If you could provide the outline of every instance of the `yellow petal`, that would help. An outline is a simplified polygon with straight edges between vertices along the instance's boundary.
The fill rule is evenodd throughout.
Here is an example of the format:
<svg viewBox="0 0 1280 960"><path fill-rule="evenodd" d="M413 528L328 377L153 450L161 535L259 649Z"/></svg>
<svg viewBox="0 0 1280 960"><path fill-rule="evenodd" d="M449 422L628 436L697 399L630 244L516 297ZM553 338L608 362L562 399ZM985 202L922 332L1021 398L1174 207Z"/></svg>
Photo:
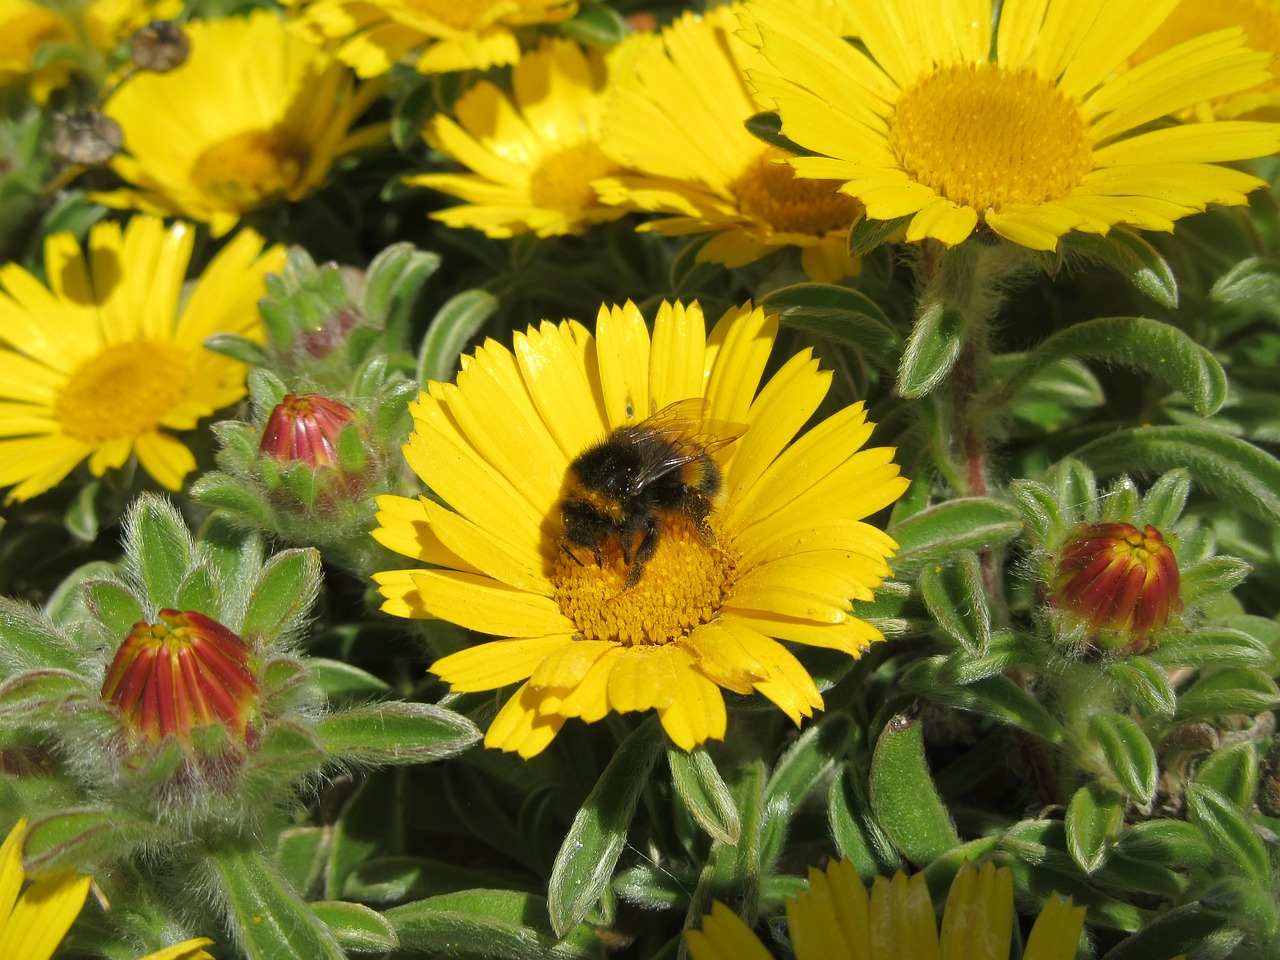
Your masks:
<svg viewBox="0 0 1280 960"><path fill-rule="evenodd" d="M527 759L541 752L549 745L564 724L564 718L556 715L540 715L538 709L539 694L526 683L505 704L491 723L485 737L484 746L517 753Z"/></svg>
<svg viewBox="0 0 1280 960"><path fill-rule="evenodd" d="M515 588L483 576L448 570L411 571L411 577L417 588L422 607L431 617L446 620L483 633L506 637L536 637L573 633L576 628L561 612L556 602L548 597Z"/></svg>
<svg viewBox="0 0 1280 960"><path fill-rule="evenodd" d="M493 641L458 651L434 662L429 670L449 684L453 692L474 692L500 688L529 678L541 663L559 651L574 644L573 635L562 634L550 636Z"/></svg>

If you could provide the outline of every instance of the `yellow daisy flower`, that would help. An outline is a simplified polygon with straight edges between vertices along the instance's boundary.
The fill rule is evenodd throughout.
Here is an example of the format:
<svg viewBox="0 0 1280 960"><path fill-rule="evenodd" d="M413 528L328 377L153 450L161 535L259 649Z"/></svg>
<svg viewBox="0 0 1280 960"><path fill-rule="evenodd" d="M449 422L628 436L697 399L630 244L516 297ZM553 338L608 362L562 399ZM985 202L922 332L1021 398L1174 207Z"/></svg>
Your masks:
<svg viewBox="0 0 1280 960"><path fill-rule="evenodd" d="M1132 55L1130 63L1143 63L1176 44L1219 30L1241 27L1245 30L1245 44L1252 49L1274 53L1280 52L1280 2L1276 0L1235 0L1224 4L1206 3L1201 0L1182 0L1170 15ZM1280 116L1280 76L1273 62L1270 78L1261 85L1197 104L1190 112L1197 120L1228 119L1246 116L1252 119L1277 120Z"/></svg>
<svg viewBox="0 0 1280 960"><path fill-rule="evenodd" d="M78 877L70 871L59 872L32 883L23 891L25 876L22 865L22 845L27 823L23 817L12 829L0 847L0 957L28 960L49 960L81 910L91 883L90 877ZM209 938L197 938L149 954L140 960L214 960L202 947L214 943Z"/></svg>
<svg viewBox="0 0 1280 960"><path fill-rule="evenodd" d="M217 236L229 231L243 214L279 200L298 200L323 184L336 158L384 138L385 125L372 125L351 133L351 126L378 93L377 85L355 86L349 69L326 53L288 33L276 14L262 9L243 17L193 22L184 26L192 46L185 64L165 74L141 71L128 78L105 103L104 112L121 124L126 149L112 161L112 169L132 186L128 189L91 195L96 201L111 206L208 222Z"/></svg>
<svg viewBox="0 0 1280 960"><path fill-rule="evenodd" d="M1217 163L1267 155L1280 150L1280 125L1234 121L1152 128L1150 124L1203 100L1246 90L1269 79L1270 54L1247 51L1240 32L1211 34L1179 45L1120 75L1116 71L1172 9L1178 0L1008 0L1002 6L993 47L992 0L903 0L890 4L836 0L856 30L861 45L850 44L829 28L795 15L795 0L750 0L745 9L769 69L751 73L758 92L777 106L785 136L821 156L790 159L800 176L846 181L841 190L862 201L871 219L910 218L907 240L934 238L950 246L966 239L980 222L1000 236L1031 249L1052 250L1069 230L1104 233L1114 224L1169 231L1174 221L1211 203L1239 204L1264 181Z"/></svg>
<svg viewBox="0 0 1280 960"><path fill-rule="evenodd" d="M575 42L553 39L521 59L512 70L512 97L488 81L481 81L465 93L454 106L457 120L441 115L434 117L424 134L429 144L474 172L417 175L406 178L408 184L432 188L461 198L468 203L434 213L432 217L452 227L471 227L501 239L532 231L540 237L582 233L591 225L623 217L627 211L601 203L592 184L597 179L621 171L623 167L605 154L599 144L607 66L601 57L586 54Z"/></svg>
<svg viewBox="0 0 1280 960"><path fill-rule="evenodd" d="M576 14L576 0L468 0L459 4L433 0L302 0L291 4L295 13L294 28L317 43L332 43L337 57L352 67L361 77L381 76L413 51L421 50L414 63L419 72L426 74L509 65L520 59L520 46L515 29L532 25L560 23Z"/></svg>
<svg viewBox="0 0 1280 960"><path fill-rule="evenodd" d="M528 757L543 751L570 716L594 723L609 713L656 710L671 740L686 750L725 733L726 709L720 688L768 697L797 724L824 703L806 669L778 640L860 654L881 633L851 614L852 600L870 600L897 544L863 519L896 500L907 486L889 448L861 449L872 431L861 403L844 408L796 438L826 395L831 377L805 349L759 386L778 330L778 318L748 304L728 311L708 336L699 306L662 305L650 332L636 306L600 310L595 338L578 322L545 323L515 336L513 351L491 340L466 359L455 384L432 383L410 408L416 424L405 457L437 499L380 496L376 539L391 549L434 566L377 573L386 613L442 619L501 638L446 656L430 668L456 691L485 691L523 682L492 722L484 743ZM705 414L680 425L675 410Z"/></svg>
<svg viewBox="0 0 1280 960"><path fill-rule="evenodd" d="M758 54L734 35L738 25L735 7L722 6L700 17L687 13L662 31L663 44L650 47L635 60L636 83L614 89L608 97L604 128L604 148L640 173L602 179L597 186L604 202L675 215L640 227L669 236L714 234L699 251L697 261L740 267L783 247L800 247L802 265L809 278L828 283L858 272L861 263L846 252L849 227L862 208L857 202L838 192L839 182L798 179L782 159L791 154L766 144L747 131L744 121L759 112L744 73L748 65L761 65Z"/></svg>
<svg viewBox="0 0 1280 960"><path fill-rule="evenodd" d="M808 891L787 900L786 909L789 933L797 960L867 960L888 955L923 960L1008 960L1014 915L1012 878L1008 868L964 863L950 888L939 934L934 908L923 874L876 877L869 894L849 861L833 862L825 872L810 868ZM768 950L749 927L724 904L716 902L710 915L704 916L701 929L684 934L694 960L772 960ZM1022 955L1023 960L1074 960L1083 926L1085 909L1055 897L1044 906L1035 923Z"/></svg>
<svg viewBox="0 0 1280 960"><path fill-rule="evenodd" d="M261 339L256 301L265 294L264 274L284 268L285 250L279 246L263 252L263 240L250 230L239 233L212 261L184 297L183 284L196 231L181 222L168 229L155 217L135 216L123 232L117 223L100 223L90 231L87 259L72 234L53 234L45 244L46 287L15 262L0 266L0 487L17 484L7 499L24 500L51 488L86 458L95 476L121 465L134 453L152 478L176 491L196 462L189 448L164 431L192 429L198 420L239 400L245 394L245 365L204 349L203 341L215 333L230 332Z"/></svg>

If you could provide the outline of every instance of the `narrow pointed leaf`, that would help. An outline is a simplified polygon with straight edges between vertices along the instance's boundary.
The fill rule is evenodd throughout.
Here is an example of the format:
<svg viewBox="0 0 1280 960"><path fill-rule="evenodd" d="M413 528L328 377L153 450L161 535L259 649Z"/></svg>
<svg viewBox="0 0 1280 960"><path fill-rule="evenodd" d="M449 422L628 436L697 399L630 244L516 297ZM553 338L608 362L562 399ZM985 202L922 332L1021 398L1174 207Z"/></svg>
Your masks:
<svg viewBox="0 0 1280 960"><path fill-rule="evenodd" d="M399 947L399 939L393 924L376 911L362 904L342 901L323 901L310 904L312 911L329 930L342 949L355 952L384 954Z"/></svg>
<svg viewBox="0 0 1280 960"><path fill-rule="evenodd" d="M1096 714L1090 719L1089 730L1095 741L1101 748L1111 772L1134 800L1141 804L1150 803L1155 794L1158 772L1155 751L1147 736L1135 721L1125 715L1105 712Z"/></svg>
<svg viewBox="0 0 1280 960"><path fill-rule="evenodd" d="M925 308L916 320L909 337L898 369L897 390L902 397L917 399L931 393L949 373L960 355L965 327L964 315L951 304L936 302Z"/></svg>
<svg viewBox="0 0 1280 960"><path fill-rule="evenodd" d="M1178 289L1176 277L1168 263L1153 246L1140 236L1117 226L1104 235L1074 232L1064 239L1064 245L1106 265L1124 277L1143 294L1163 306L1170 308L1176 307L1178 302Z"/></svg>
<svg viewBox="0 0 1280 960"><path fill-rule="evenodd" d="M1269 857L1263 841L1253 830L1244 812L1224 796L1204 784L1193 782L1187 785L1186 794L1188 819L1202 830L1221 858L1223 863L1231 866L1233 871L1263 883L1267 882L1270 874Z"/></svg>
<svg viewBox="0 0 1280 960"><path fill-rule="evenodd" d="M899 576L925 562L950 556L960 549L979 551L998 548L1014 539L1021 531L1019 513L1011 504L991 498L959 498L930 507L891 527L889 533L901 547L894 559L894 570Z"/></svg>
<svg viewBox="0 0 1280 960"><path fill-rule="evenodd" d="M470 289L455 295L439 309L428 329L418 356L417 378L419 383L424 385L431 380L443 381L451 379L457 371L460 357L468 344L497 309L498 299L483 289Z"/></svg>
<svg viewBox="0 0 1280 960"><path fill-rule="evenodd" d="M425 762L459 753L480 739L480 732L470 720L443 707L418 703L382 703L330 715L317 723L316 728L330 757L388 764Z"/></svg>
<svg viewBox="0 0 1280 960"><path fill-rule="evenodd" d="M880 307L858 291L830 284L802 283L776 290L765 296L763 304L768 312L777 312L781 323L865 352L883 369L891 370L896 366L903 347L902 339Z"/></svg>
<svg viewBox="0 0 1280 960"><path fill-rule="evenodd" d="M741 828L740 818L728 788L707 751L702 746L689 753L671 744L667 749L667 758L676 791L695 820L711 837L723 843L733 844L737 842Z"/></svg>

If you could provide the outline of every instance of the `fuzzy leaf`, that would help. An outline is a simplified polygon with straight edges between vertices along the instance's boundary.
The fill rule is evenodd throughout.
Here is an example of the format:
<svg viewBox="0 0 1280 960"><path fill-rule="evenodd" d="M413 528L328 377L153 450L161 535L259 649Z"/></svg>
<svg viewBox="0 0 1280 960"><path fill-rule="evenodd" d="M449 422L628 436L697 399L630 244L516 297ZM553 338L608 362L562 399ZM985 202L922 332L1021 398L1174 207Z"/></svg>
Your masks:
<svg viewBox="0 0 1280 960"><path fill-rule="evenodd" d="M1105 234L1074 232L1063 238L1064 248L1078 252L1109 267L1125 278L1144 295L1163 306L1172 309L1178 305L1178 289L1176 277L1169 265L1157 250L1142 237L1124 228L1114 227Z"/></svg>
<svg viewBox="0 0 1280 960"><path fill-rule="evenodd" d="M310 896L317 888L326 860L329 832L326 827L293 827L283 831L278 838L275 853L275 864L285 879L304 897Z"/></svg>
<svg viewBox="0 0 1280 960"><path fill-rule="evenodd" d="M432 955L444 953L481 956L495 960L592 960L603 957L603 947L587 928L577 928L560 940L545 927L546 906L543 900L535 895L503 890L478 889L443 895L389 909L383 914L396 928L403 949Z"/></svg>
<svg viewBox="0 0 1280 960"><path fill-rule="evenodd" d="M1076 451L1075 455L1101 473L1160 473L1180 467L1188 468L1201 489L1254 517L1274 526L1280 525L1280 463L1267 452L1242 440L1203 429L1183 427L1158 426L1117 432L1093 441Z"/></svg>
<svg viewBox="0 0 1280 960"><path fill-rule="evenodd" d="M439 706L419 703L383 703L329 715L315 725L328 757L384 764L425 762L444 758L462 751L480 739L480 732L467 718Z"/></svg>
<svg viewBox="0 0 1280 960"><path fill-rule="evenodd" d="M1191 489L1191 477L1188 471L1182 468L1177 468L1166 473L1153 483L1142 500L1142 507L1138 522L1151 525L1162 531L1167 531L1171 529L1183 511Z"/></svg>
<svg viewBox="0 0 1280 960"><path fill-rule="evenodd" d="M1097 713L1090 719L1089 730L1097 744L1101 747L1109 768L1124 789L1140 804L1150 803L1154 797L1158 772L1155 751L1147 736L1136 722L1123 714Z"/></svg>
<svg viewBox="0 0 1280 960"><path fill-rule="evenodd" d="M960 842L950 815L936 790L924 755L922 727L919 721L900 715L890 720L875 744L870 773L870 802L879 823L900 851L913 863L925 865L954 847Z"/></svg>
<svg viewBox="0 0 1280 960"><path fill-rule="evenodd" d="M408 311L424 283L439 267L441 260L439 255L433 252L416 249L411 243L401 242L386 247L373 260L366 271L365 284L360 306L366 320L378 326L390 326L395 322L393 316Z"/></svg>
<svg viewBox="0 0 1280 960"><path fill-rule="evenodd" d="M786 834L802 806L817 787L826 781L831 771L847 754L856 729L848 717L838 712L824 715L800 736L778 760L766 785L763 800L767 815L761 828L760 859L763 873L770 874L772 865L781 851Z"/></svg>
<svg viewBox="0 0 1280 960"><path fill-rule="evenodd" d="M813 283L801 283L776 290L766 295L762 303L767 312L777 312L781 323L866 353L883 369L892 370L896 365L903 349L902 339L880 307L860 292L836 285Z"/></svg>
<svg viewBox="0 0 1280 960"><path fill-rule="evenodd" d="M1161 664L1200 667L1219 666L1264 667L1272 661L1273 653L1265 642L1241 630L1225 628L1196 630L1166 642L1152 655L1152 659Z"/></svg>
<svg viewBox="0 0 1280 960"><path fill-rule="evenodd" d="M548 905L552 926L558 935L563 935L581 921L604 893L626 841L627 833L642 789L662 747L665 736L655 718L649 718L624 740L575 817L555 859L549 884Z"/></svg>
<svg viewBox="0 0 1280 960"><path fill-rule="evenodd" d="M1210 291L1210 298L1218 303L1254 306L1264 303L1280 302L1280 270L1273 261L1259 258L1249 258L1235 265L1216 281Z"/></svg>
<svg viewBox="0 0 1280 960"><path fill-rule="evenodd" d="M1254 804L1258 786L1259 772L1259 761L1255 744L1246 741L1218 749L1200 763L1194 775L1194 781L1211 788L1241 809L1247 810Z"/></svg>
<svg viewBox="0 0 1280 960"><path fill-rule="evenodd" d="M1110 845L1123 827L1123 801L1119 794L1102 784L1094 782L1076 791L1067 807L1065 823L1068 849L1073 859L1085 873L1092 873L1100 867L1107 855Z"/></svg>
<svg viewBox="0 0 1280 960"><path fill-rule="evenodd" d="M205 339L202 345L208 350L241 362L250 367L261 367L269 365L272 361L269 353L263 346L239 334L227 333L216 333Z"/></svg>
<svg viewBox="0 0 1280 960"><path fill-rule="evenodd" d="M741 821L728 788L707 751L701 746L689 753L673 745L669 745L666 752L674 787L696 822L715 840L730 845L736 844L741 830Z"/></svg>
<svg viewBox="0 0 1280 960"><path fill-rule="evenodd" d="M26 836L25 859L29 871L52 869L89 869L98 862L124 858L144 843L157 838L157 827L153 823L133 819L119 810L90 808L64 810L33 819Z"/></svg>
<svg viewBox="0 0 1280 960"><path fill-rule="evenodd" d="M906 690L935 701L979 714L1033 733L1050 743L1060 743L1064 735L1063 727L1043 705L1007 676L992 675L966 683L959 683L963 677L954 677L955 670L945 657L942 662L921 662L904 674L901 683Z"/></svg>
<svg viewBox="0 0 1280 960"><path fill-rule="evenodd" d="M1108 671L1127 694L1130 701L1140 706L1147 712L1172 717L1177 706L1177 694L1165 671L1157 664L1145 658L1134 658L1127 661L1118 661L1110 665Z"/></svg>
<svg viewBox="0 0 1280 960"><path fill-rule="evenodd" d="M191 564L193 544L185 523L170 502L155 495L143 493L135 502L125 518L125 550L127 558L145 587L152 603L157 607L172 607L177 601L178 589Z"/></svg>
<svg viewBox="0 0 1280 960"><path fill-rule="evenodd" d="M954 566L927 566L921 571L918 581L918 588L928 610L939 627L964 650L973 655L983 655L989 647L991 640L991 619L980 564L976 554L966 550L956 555Z"/></svg>
<svg viewBox="0 0 1280 960"><path fill-rule="evenodd" d="M1198 903L1175 908L1158 917L1103 955L1102 960L1144 960L1181 956L1194 956L1196 950L1215 940L1215 935L1225 926L1224 918L1205 909Z"/></svg>
<svg viewBox="0 0 1280 960"><path fill-rule="evenodd" d="M1174 864L1187 869L1207 867L1213 863L1214 854L1202 831L1183 820L1158 819L1135 823L1127 828L1120 836L1115 848L1116 852L1135 859L1144 859L1164 863Z"/></svg>
<svg viewBox="0 0 1280 960"><path fill-rule="evenodd" d="M429 326L418 356L417 381L424 386L431 381L451 381L458 369L460 356L469 342L494 313L499 305L496 297L482 289L472 289L456 294L439 309Z"/></svg>
<svg viewBox="0 0 1280 960"><path fill-rule="evenodd" d="M627 25L618 12L606 4L593 2L585 2L580 5L576 16L560 25L560 32L564 35L570 37L590 46L611 47L621 42L629 31Z"/></svg>
<svg viewBox="0 0 1280 960"><path fill-rule="evenodd" d="M1010 482L1010 490L1018 507L1020 516L1026 533L1034 546L1041 546L1060 537L1065 527L1065 520L1060 507L1047 487L1035 481L1023 479L1016 479Z"/></svg>
<svg viewBox="0 0 1280 960"><path fill-rule="evenodd" d="M313 679L331 703L341 703L354 700L382 699L392 689L388 683L360 668L342 661L312 657L307 659L307 666Z"/></svg>
<svg viewBox="0 0 1280 960"><path fill-rule="evenodd" d="M965 327L965 317L958 308L944 302L934 302L922 311L914 324L899 365L897 380L897 392L907 399L917 399L931 393L951 370L960 354Z"/></svg>
<svg viewBox="0 0 1280 960"><path fill-rule="evenodd" d="M242 630L245 639L260 638L269 642L287 635L309 611L319 589L322 577L318 552L312 549L291 549L275 554L265 565L250 595Z"/></svg>
<svg viewBox="0 0 1280 960"><path fill-rule="evenodd" d="M925 562L947 557L961 549L979 551L1000 548L1018 535L1021 529L1020 517L1016 509L1004 501L987 498L957 498L923 510L887 531L899 544L900 550L894 559L894 569L899 576Z"/></svg>
<svg viewBox="0 0 1280 960"><path fill-rule="evenodd" d="M852 861L860 877L866 877L894 870L901 864L890 839L871 815L871 808L864 779L847 766L831 782L828 797L828 826L841 857Z"/></svg>
<svg viewBox="0 0 1280 960"><path fill-rule="evenodd" d="M865 257L892 238L896 234L907 226L911 220L911 215L887 220L873 220L862 217L852 225L848 238L847 247L848 255L856 257Z"/></svg>
<svg viewBox="0 0 1280 960"><path fill-rule="evenodd" d="M1188 819L1202 830L1219 855L1223 863L1230 866L1232 870L1262 883L1267 882L1270 874L1269 858L1265 845L1252 828L1245 814L1227 798L1206 785L1193 781L1187 785L1186 794Z"/></svg>
<svg viewBox="0 0 1280 960"><path fill-rule="evenodd" d="M8 726L18 725L24 720L30 720L51 715L64 704L76 698L93 698L98 692L76 673L64 671L34 671L20 674L0 686L0 716Z"/></svg>
<svg viewBox="0 0 1280 960"><path fill-rule="evenodd" d="M1280 703L1280 690L1273 679L1262 671L1240 667L1232 667L1218 670L1200 679L1178 697L1178 719L1183 720L1239 713L1256 714L1272 709Z"/></svg>
<svg viewBox="0 0 1280 960"><path fill-rule="evenodd" d="M56 631L46 619L28 606L0 596L0 667L5 675L32 668L62 669L73 673L79 672L83 665L83 654Z"/></svg>
<svg viewBox="0 0 1280 960"><path fill-rule="evenodd" d="M782 134L782 123L778 114L773 112L761 112L753 115L744 122L745 129L753 136L766 143L779 148L790 154L798 156L814 155L809 151Z"/></svg>
<svg viewBox="0 0 1280 960"><path fill-rule="evenodd" d="M342 901L323 901L311 903L311 910L327 926L342 949L355 952L383 954L399 947L399 940L394 925L375 910L361 904Z"/></svg>

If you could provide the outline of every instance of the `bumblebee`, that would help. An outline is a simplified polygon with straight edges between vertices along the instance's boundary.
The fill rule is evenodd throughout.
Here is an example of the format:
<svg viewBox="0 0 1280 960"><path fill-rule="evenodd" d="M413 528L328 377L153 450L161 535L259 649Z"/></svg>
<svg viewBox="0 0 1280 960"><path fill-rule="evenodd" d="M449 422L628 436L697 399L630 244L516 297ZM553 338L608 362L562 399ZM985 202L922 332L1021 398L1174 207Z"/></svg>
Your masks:
<svg viewBox="0 0 1280 960"><path fill-rule="evenodd" d="M690 519L706 543L712 542L713 532L706 521L722 485L721 472L710 455L744 435L747 425L706 419L707 401L702 397L674 402L641 421L616 428L605 440L585 450L568 466L560 506L564 530L561 546L575 559L574 546L591 550L598 564L615 536L628 569L625 588L635 587L657 548L664 518L680 514Z"/></svg>

